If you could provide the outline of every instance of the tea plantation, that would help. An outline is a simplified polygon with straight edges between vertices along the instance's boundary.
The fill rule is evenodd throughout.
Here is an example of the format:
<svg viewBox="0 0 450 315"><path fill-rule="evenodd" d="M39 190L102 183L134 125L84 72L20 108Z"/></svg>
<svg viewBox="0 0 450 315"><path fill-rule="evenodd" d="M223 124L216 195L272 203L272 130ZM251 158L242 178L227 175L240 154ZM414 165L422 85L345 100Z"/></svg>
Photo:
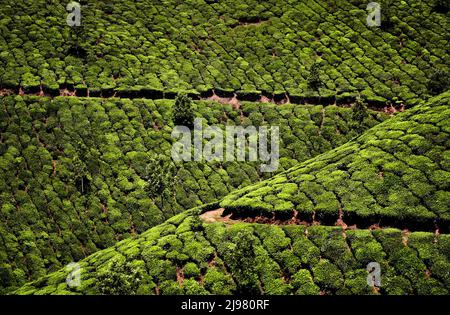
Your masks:
<svg viewBox="0 0 450 315"><path fill-rule="evenodd" d="M233 192L221 202L221 206L238 215L282 215L290 217L296 212L297 219L309 221L315 219L331 224L341 217L351 223L363 224L367 227L375 223L383 225L430 231L439 228L449 231L450 223L450 153L449 149L450 113L450 93L447 92L423 106L417 106L376 126L358 138L313 159L300 164L266 181Z"/></svg>
<svg viewBox="0 0 450 315"><path fill-rule="evenodd" d="M381 25L369 26L368 0L101 0L95 1L79 0L81 25L70 27L68 0L2 0L0 6L0 294L98 294L115 295L220 294L253 295L257 294L304 295L363 294L374 295L448 295L450 291L450 27L449 0L379 0ZM174 135L180 125L193 132L197 123L224 132L230 127L279 128L279 167L264 173L262 158L250 160L252 135L244 141L246 161L238 161L238 149L231 154L236 159L177 161L172 152L178 140ZM381 283L368 284L368 264L377 262L381 269ZM257 137L259 158L262 143L275 139L273 133L263 141ZM69 280L76 275L82 278L75 286Z"/></svg>
<svg viewBox="0 0 450 315"><path fill-rule="evenodd" d="M315 226L307 227L299 225L283 226L243 223L227 226L223 223L200 224L196 209L176 216L133 239L125 240L108 249L95 253L80 262L81 286L72 289L65 284L70 270L61 270L22 287L15 294L237 294L448 294L450 287L450 278L448 274L450 253L450 238L448 234L437 235L426 232L414 232L406 235L400 230L391 228L375 230L362 229L343 231L340 227ZM373 260L379 262L382 269L382 287L378 290L367 285L366 265Z"/></svg>
<svg viewBox="0 0 450 315"><path fill-rule="evenodd" d="M450 289L450 236L437 230L432 232L421 231L429 218L435 218L437 225L448 230L448 170L448 139L450 116L450 91L374 127L355 140L294 167L269 180L230 194L220 203L227 209L239 209L241 215L253 215L253 205L258 208L267 199L267 207L273 201L274 212L294 208L306 212L315 207L319 217L326 218L342 206L344 222L349 214L366 219L377 214L382 226L385 218L399 218L397 223L410 224L409 220L400 221L404 217L415 219L417 232L404 229L378 227L368 229L358 223L352 229L345 226L325 226L320 222L279 225L238 222L234 221L205 223L198 216L203 212L208 212L208 207L196 208L177 215L136 237L122 241L107 249L95 253L80 261L81 286L72 288L65 283L70 270L63 269L24 286L14 293L19 294L448 294ZM368 287L366 265L374 261L378 262L382 270L381 287ZM320 198L330 194L340 199L323 208ZM388 181L384 192L370 193L380 187L376 180ZM421 151L417 156L415 143L422 142ZM407 180L411 175L418 179L413 184ZM394 195L407 189L406 196ZM407 152L410 158L403 162L402 157ZM288 196L300 196L301 203ZM349 170L346 178L342 173L342 169ZM394 144L399 148L395 153L391 149ZM361 158L370 159L364 164L360 163ZM289 206L276 208L278 204L284 205L290 202ZM360 200L353 196L359 190ZM374 200L357 203L365 198ZM381 173L377 180L372 177Z"/></svg>
<svg viewBox="0 0 450 315"><path fill-rule="evenodd" d="M96 251L111 246L117 241L140 233L185 209L216 201L231 191L269 177L271 173L260 173L259 162L244 162L230 161L210 163L187 162L174 164L171 159L171 148L174 141L170 134L173 129L172 114L173 100L138 100L58 97L54 99L31 96L8 96L1 98L0 189L1 216L0 227L0 249L3 287L13 286L33 279L72 261L77 261ZM228 125L280 125L280 171L347 142L363 130L385 119L387 115L373 112L364 120L360 131L353 128L352 109L334 106L276 105L245 102L238 111L229 106L213 102L200 101L195 103L195 115L204 119L205 125L224 127ZM176 167L170 174L172 184L155 196L148 194L145 189L149 162L158 158Z"/></svg>
<svg viewBox="0 0 450 315"><path fill-rule="evenodd" d="M214 90L225 95L236 93L243 97L256 97L262 94L283 96L287 93L292 99L322 96L340 99L355 95L358 90L367 99L377 104L403 102L409 105L417 104L422 98L445 91L448 87L449 75L449 38L450 24L444 8L438 7L435 0L379 1L383 9L383 27L369 27L366 23L368 1L358 0L279 0L259 1L255 0L123 1L79 1L82 6L82 26L75 30L66 25L66 1L28 1L4 0L0 9L0 83L3 88L32 93L42 91L58 95L60 87L76 90L78 95L111 95L116 92L128 96L137 93L153 96L183 90L209 95ZM319 67L318 87L312 89L308 84L308 78L314 63Z"/></svg>

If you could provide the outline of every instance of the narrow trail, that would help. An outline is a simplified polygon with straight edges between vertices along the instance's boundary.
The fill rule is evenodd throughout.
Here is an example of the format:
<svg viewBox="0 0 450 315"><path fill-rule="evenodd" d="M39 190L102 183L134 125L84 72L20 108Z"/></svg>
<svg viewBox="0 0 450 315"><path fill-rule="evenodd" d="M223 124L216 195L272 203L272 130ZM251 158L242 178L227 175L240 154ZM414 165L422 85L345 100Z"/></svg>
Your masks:
<svg viewBox="0 0 450 315"><path fill-rule="evenodd" d="M195 100L214 101L223 104L230 104L234 109L239 109L242 101L255 102L279 105L291 104L294 105L320 105L325 106L334 105L342 107L350 108L356 100L356 96L339 97L339 94L324 96L310 96L292 95L286 92L277 94L265 91L257 92L225 91L218 89L212 89L201 93L197 93L187 92L188 96ZM177 92L164 91L145 89L135 91L131 90L116 90L112 89L92 91L86 88L80 89L75 89L69 86L64 86L57 89L49 89L42 87L26 90L21 87L0 87L0 96L18 95L23 96L33 96L53 98L58 97L102 98L149 99L154 100L169 99L173 100L177 97ZM372 100L366 100L368 108L374 111L383 112L390 115L403 111L408 107L404 104L395 105L387 102Z"/></svg>
<svg viewBox="0 0 450 315"><path fill-rule="evenodd" d="M273 212L271 218L266 214L261 214L255 215L250 214L244 215L238 215L224 208L220 208L205 212L200 215L200 219L207 223L221 222L230 225L236 224L241 222L250 223L276 225L282 226L291 225L316 226L314 225L333 226L340 227L344 230L353 230L364 229L375 230L387 228L397 228L408 233L411 231L421 231L432 232L438 235L442 233L449 233L445 227L449 225L444 222L441 227L435 222L425 223L412 225L407 222L394 222L380 218L379 222L375 223L370 220L365 221L360 218L345 218L345 213L340 209L338 219L334 222L323 222L315 218L315 213L310 219L302 217L298 211L293 210L290 216L285 213L279 213Z"/></svg>

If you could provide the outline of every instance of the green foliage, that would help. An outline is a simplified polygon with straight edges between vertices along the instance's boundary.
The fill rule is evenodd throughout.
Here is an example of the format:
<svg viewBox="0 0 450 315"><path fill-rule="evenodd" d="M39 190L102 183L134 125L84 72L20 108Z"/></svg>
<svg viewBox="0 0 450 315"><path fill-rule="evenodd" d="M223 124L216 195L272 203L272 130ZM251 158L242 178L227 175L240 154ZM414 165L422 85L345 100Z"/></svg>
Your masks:
<svg viewBox="0 0 450 315"><path fill-rule="evenodd" d="M394 265L401 274L407 278L413 283L415 283L425 276L426 267L424 263L419 259L414 251L408 248L403 248L393 253L391 259L394 263Z"/></svg>
<svg viewBox="0 0 450 315"><path fill-rule="evenodd" d="M4 143L0 160L0 180L2 208L5 219L5 262L11 266L5 273L10 280L4 282L14 287L26 280L25 274L31 274L31 279L42 275L46 268L57 269L68 261L76 261L102 248L112 246L115 242L142 232L175 214L203 203L219 200L230 191L271 176L260 172L258 163L244 162L208 164L190 163L175 165L170 161L171 137L170 119L174 102L169 100L113 99L58 97L54 99L33 96L1 97L2 133ZM348 127L351 121L350 109L331 106L318 111L315 106L262 104L248 102L245 108L246 114L259 113L265 124L282 124L281 141L280 162L282 166L278 171L344 143L356 135ZM241 124L238 113L229 106L207 101L198 101L195 114L206 120L209 125L220 123ZM291 183L280 188L277 198L273 198L272 203L261 201L262 207L292 210L298 201L297 208L307 209L312 213L313 204L306 195L298 196L299 185ZM27 251L26 244L16 238L29 226L35 237L35 249L27 263L22 262L19 253ZM176 229L179 234L189 230L202 231L203 227L197 217ZM341 134L317 132L323 116L328 127L342 130ZM377 117L371 113L375 123L384 120L386 116ZM169 254L182 259L186 258L178 252ZM293 266L295 261L285 256L286 262Z"/></svg>
<svg viewBox="0 0 450 315"><path fill-rule="evenodd" d="M314 282L309 271L304 269L300 269L297 273L293 275L292 280L292 284L295 290L295 294L302 295L317 295L320 293L320 289Z"/></svg>
<svg viewBox="0 0 450 315"><path fill-rule="evenodd" d="M292 247L293 246L292 250L300 259L303 264L314 265L318 263L320 258L320 249L313 244L310 240L305 237L299 237L294 240Z"/></svg>
<svg viewBox="0 0 450 315"><path fill-rule="evenodd" d="M93 254L80 262L82 266L82 286L68 291L65 282L67 271L62 270L25 285L16 294L50 294L56 291L77 294L232 294L242 293L318 295L326 294L445 294L448 290L448 262L444 254L447 244L447 234L440 235L436 243L434 233L423 232L410 234L409 247L403 243L401 231L396 229L362 230L347 230L347 249L343 248L341 228L317 226L311 227L299 226L273 227L256 224L236 224L228 227L221 223L204 223L205 229L198 231L185 230L180 234L180 226L189 226L199 211L187 211L163 224L155 227L135 238L120 242L113 247ZM379 292L367 285L367 274L366 267L368 261L378 261L382 269L382 288ZM347 259L347 252L354 254L358 264ZM179 257L183 251L190 253L184 260Z"/></svg>
<svg viewBox="0 0 450 315"><path fill-rule="evenodd" d="M192 279L185 279L183 283L183 293L189 295L205 295L209 294L209 292L203 288L203 286L196 281Z"/></svg>
<svg viewBox="0 0 450 315"><path fill-rule="evenodd" d="M163 281L160 285L161 294L164 295L178 295L183 294L183 290L179 283L177 281L169 280L165 280L167 281Z"/></svg>
<svg viewBox="0 0 450 315"><path fill-rule="evenodd" d="M233 281L231 276L224 273L220 271L213 267L208 269L206 273L204 281L205 281L205 287L211 294L222 295L228 295L235 291L235 285Z"/></svg>
<svg viewBox="0 0 450 315"><path fill-rule="evenodd" d="M300 217L311 221L313 217L324 225L334 224L341 214L344 224L366 228L375 223L385 226L403 224L421 230L431 230L435 220L441 221L442 228L449 224L448 208L444 207L449 199L446 189L448 165L441 163L445 148L442 144L448 137L445 126L448 119L449 94L446 93L431 100L428 105L419 105L413 109L400 114L347 143L316 158L296 165L279 176L233 192L223 199L220 205L232 212L236 209L242 213L261 212L270 219L273 211L286 211L287 208L260 207L262 196L265 202L278 205L288 198L292 204L288 208L299 209ZM368 116L360 99L355 105L352 117L357 120L365 121ZM298 187L296 197L280 192L280 188L289 186ZM428 138L415 145L414 141L424 138ZM428 123L426 116L433 120L433 124ZM432 132L435 136L427 137ZM281 185L277 180L283 181Z"/></svg>
<svg viewBox="0 0 450 315"><path fill-rule="evenodd" d="M83 195L87 189L89 185L90 180L89 180L91 177L84 162L82 158L81 158L77 155L75 155L72 160L72 163L74 175L74 179L76 183L76 187L80 187L80 190Z"/></svg>
<svg viewBox="0 0 450 315"><path fill-rule="evenodd" d="M364 121L369 115L367 108L367 104L365 103L361 97L357 97L356 101L353 105L352 108L352 117L354 128L360 132L362 127L363 129L363 123Z"/></svg>
<svg viewBox="0 0 450 315"><path fill-rule="evenodd" d="M185 126L192 129L194 122L194 117L195 119L194 112L192 106L192 100L185 94L179 93L175 100L175 104L173 110L173 117L172 121L175 126Z"/></svg>
<svg viewBox="0 0 450 315"><path fill-rule="evenodd" d="M258 280L254 263L256 254L255 251L255 239L250 230L245 229L241 229L231 238L231 242L227 247L228 253L225 253L226 260L233 274L237 287L237 292L243 294L251 294L257 292Z"/></svg>
<svg viewBox="0 0 450 315"><path fill-rule="evenodd" d="M440 282L435 279L431 278L421 278L416 285L417 287L417 293L420 295L448 295L448 291Z"/></svg>
<svg viewBox="0 0 450 315"><path fill-rule="evenodd" d="M146 181L144 188L150 198L155 198L159 196L161 197L161 204L163 204L163 192L174 184L174 167L159 156L157 156L153 158L152 157L149 164L147 164L146 171L144 178Z"/></svg>
<svg viewBox="0 0 450 315"><path fill-rule="evenodd" d="M251 162L219 163L215 164L187 163L176 165L171 162L171 119L174 101L168 100L153 101L140 99L57 97L53 99L34 96L1 97L2 136L6 145L1 145L0 168L1 205L4 216L5 262L11 266L5 274L12 289L26 280L25 274L34 279L42 275L46 269L52 270L62 267L66 261L77 261L98 250L111 246L117 241L142 233L173 215L206 202L216 201L235 189L271 176L259 172L259 164ZM316 116L316 107L301 105L283 107L273 104L248 103L247 113L260 113L268 125L280 124L279 117L283 117L284 132L280 133L282 143L290 143L287 150L280 150L281 164L288 166L303 161L351 139L355 134L347 128L351 120L350 109L334 107L318 113L332 123L331 128L344 128L341 134L323 134L319 137L317 128L305 128L321 122ZM241 124L238 113L229 106L209 101L197 101L196 113L210 124ZM30 258L26 264L18 253L28 251L26 243L17 239L21 232L29 228L35 236L33 253L29 253ZM274 202L277 208L292 208L298 185L288 185L280 191L286 202ZM178 233L190 230L200 232L203 228L197 217L177 228ZM169 254L181 259L186 259L186 254L178 251ZM325 146L318 147L309 141L313 137ZM375 119L383 121L386 115Z"/></svg>
<svg viewBox="0 0 450 315"><path fill-rule="evenodd" d="M382 17L381 27L386 30L388 30L393 27L393 19L395 15L395 11L394 0L382 0L380 3L382 11L381 15Z"/></svg>
<svg viewBox="0 0 450 315"><path fill-rule="evenodd" d="M448 90L449 88L449 84L450 78L449 71L444 71L436 69L431 75L429 79L428 86L429 92L433 95L437 95ZM447 0L447 4L448 6L448 2Z"/></svg>
<svg viewBox="0 0 450 315"><path fill-rule="evenodd" d="M342 287L344 282L344 278L342 274L339 269L327 260L321 260L312 270L314 277L315 281L326 290L330 292L334 292Z"/></svg>
<svg viewBox="0 0 450 315"><path fill-rule="evenodd" d="M385 254L381 245L376 240L369 231L361 230L356 230L354 231L347 231L347 237L351 244L353 253L356 259L356 260L360 262L362 266L366 266L371 262L376 262L380 263L385 260Z"/></svg>
<svg viewBox="0 0 450 315"><path fill-rule="evenodd" d="M377 293L365 284L366 263L377 260L383 267L381 294L448 294L450 245L447 233L449 222L449 93L425 101L431 96L448 90L448 1L382 1L382 29L366 27L359 17L365 16L365 5L357 1L326 1L326 5L283 0L265 2L197 1L194 6L180 2L83 2L83 28L67 28L64 19L52 18L68 14L60 3L37 0L24 6L23 1L4 0L0 9L0 93L0 239L0 293L7 293L28 281L17 293L52 294L368 294ZM276 125L281 127L279 176L266 181L272 174L260 174L257 163L186 163L174 165L170 160L173 124L191 127L196 116L214 125ZM265 224L203 223L195 211L188 211L158 226L167 218L186 209L221 200L219 207L264 221L290 220L294 227L282 228ZM366 100L371 109L378 104L403 103L412 108L357 138L366 130L387 117L367 109ZM80 261L84 268L81 288L67 289L64 270L48 274L71 261ZM361 95L351 109L334 106L304 106L300 103L350 104L358 90ZM56 95L67 88L79 97L22 96L22 92ZM441 234L401 232L404 227L431 232L438 228ZM259 98L284 105L245 102ZM192 101L188 94L200 99L220 99L221 104L208 100ZM3 96L20 90L20 96ZM382 229L365 229L377 223ZM356 225L357 229L345 229L345 225ZM344 227L330 227L338 222Z"/></svg>
<svg viewBox="0 0 450 315"><path fill-rule="evenodd" d="M312 64L309 70L309 74L307 80L308 86L312 89L317 90L321 84L320 73L321 75L321 68L320 63L316 62Z"/></svg>
<svg viewBox="0 0 450 315"><path fill-rule="evenodd" d="M203 1L196 4L192 17L184 14L191 9L187 4L161 3L90 2L83 6L82 27L67 27L64 19L43 18L67 15L61 3L46 3L42 0L12 14L11 7L23 5L12 0L5 0L0 12L4 21L1 27L4 46L0 58L1 65L0 80L4 84L39 89L42 81L44 89L57 90L67 85L96 92L142 93L148 95L186 91L200 93L207 91L241 91L243 95L258 95L259 91L305 97L318 94L308 86L309 66L321 56L323 68L321 94L329 95L360 90L372 100L381 102L396 96L416 105L426 92L426 79L431 72L430 64L447 68L446 35L449 29L445 13L448 6L444 0L429 0L413 4L390 0L380 1L382 9L382 29L367 27L363 20L367 12L360 2L346 0L331 3L278 1L237 3L233 1L214 3ZM149 12L153 12L152 28L147 27ZM434 16L431 20L423 19L424 14ZM115 27L114 21L122 23L120 28ZM445 14L432 14L431 9ZM27 72L27 78L21 78Z"/></svg>
<svg viewBox="0 0 450 315"><path fill-rule="evenodd" d="M139 287L139 283L142 281L143 277L142 271L132 268L130 263L122 262L117 259L114 259L109 262L107 266L98 271L96 277L98 282L97 286L100 294L111 295L125 295L136 294Z"/></svg>
<svg viewBox="0 0 450 315"><path fill-rule="evenodd" d="M186 277L192 277L196 278L196 277L200 276L200 270L195 263L190 262L185 265L183 270Z"/></svg>
<svg viewBox="0 0 450 315"><path fill-rule="evenodd" d="M442 13L446 13L448 12L450 8L450 4L448 0L435 0L434 3L434 8L437 12Z"/></svg>
<svg viewBox="0 0 450 315"><path fill-rule="evenodd" d="M396 276L389 275L382 277L382 282L383 286L386 291L387 294L392 295L403 295L412 294L412 289L411 284L405 277L401 276Z"/></svg>

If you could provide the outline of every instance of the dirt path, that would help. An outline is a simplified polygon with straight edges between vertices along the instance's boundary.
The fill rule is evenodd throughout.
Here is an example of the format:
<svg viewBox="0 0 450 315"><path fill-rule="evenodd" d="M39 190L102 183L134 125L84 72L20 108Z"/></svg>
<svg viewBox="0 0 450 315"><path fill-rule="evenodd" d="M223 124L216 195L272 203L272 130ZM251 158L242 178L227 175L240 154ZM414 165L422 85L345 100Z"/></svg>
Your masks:
<svg viewBox="0 0 450 315"><path fill-rule="evenodd" d="M132 91L112 91L106 90L97 92L95 96L90 95L89 89L85 90L83 95L78 95L76 89L70 90L67 87L59 89L59 93L53 94L48 93L41 87L40 91L32 92L26 92L20 87L10 89L4 88L0 88L0 96L18 95L25 96L27 95L32 96L46 97L53 98L58 96L88 98L90 97L107 99L112 98L139 99L150 99L154 100L163 99L175 99L176 95L159 91L154 92L158 95L149 95L142 91L133 91L133 94L128 94ZM336 99L330 102L325 101L320 97L308 97L308 100L301 97L293 100L287 92L282 99L269 98L264 94L271 94L263 92L255 99L248 99L242 96L238 96L236 92L232 92L232 96L226 97L221 97L216 94L214 90L205 92L211 96L190 95L194 100L203 100L214 101L223 104L230 104L234 109L239 110L242 101L247 101L280 105L288 104L299 105L320 105L324 106L335 105L346 108L351 108L353 101L345 104L337 103ZM367 107L374 111L383 112L389 115L404 111L406 106L402 104L398 106L388 105L382 102L374 103L372 100L373 105Z"/></svg>
<svg viewBox="0 0 450 315"><path fill-rule="evenodd" d="M234 220L230 218L232 214L225 216L223 216L224 208L219 208L219 209L208 211L200 215L200 218L206 223L223 222L229 224L234 224L240 222L239 220Z"/></svg>
<svg viewBox="0 0 450 315"><path fill-rule="evenodd" d="M315 219L314 216L309 220L304 218L302 219L298 216L298 212L294 210L292 217L277 217L275 213L272 213L272 216L257 215L241 216L237 217L231 213L224 216L225 208L218 208L218 209L206 212L200 215L200 218L203 222L208 223L222 222L229 225L236 224L241 222L248 223L265 224L282 226L291 225L313 226L317 225L341 227L343 231L350 230L365 229L374 230L384 228L397 228L402 230L402 242L406 245L408 241L408 237L411 231L426 231L433 232L438 236L440 232L438 227L429 227L425 226L420 228L407 226L408 225L399 226L388 222L384 224L373 224L369 222L362 223L350 222L344 222L345 212L340 208L338 219L334 222L322 222Z"/></svg>

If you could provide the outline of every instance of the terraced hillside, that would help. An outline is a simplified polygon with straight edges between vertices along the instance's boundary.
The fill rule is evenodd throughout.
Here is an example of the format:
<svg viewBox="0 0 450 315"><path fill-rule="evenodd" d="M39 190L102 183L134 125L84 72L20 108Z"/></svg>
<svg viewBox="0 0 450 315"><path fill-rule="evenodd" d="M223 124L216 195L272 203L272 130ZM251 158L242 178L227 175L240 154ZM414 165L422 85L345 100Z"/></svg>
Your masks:
<svg viewBox="0 0 450 315"><path fill-rule="evenodd" d="M379 1L383 8L383 24L381 28L366 26L367 1L355 0L304 0L300 1L286 0L259 1L255 0L123 1L82 1L82 28L75 31L66 24L66 1L29 1L4 0L0 9L0 84L3 89L19 92L36 93L41 91L53 95L75 91L78 96L120 95L124 96L143 95L155 98L185 89L204 97L216 93L221 96L232 96L236 93L242 100L257 99L263 95L296 102L314 101L320 104L319 96L345 102L359 91L368 100L378 105L398 102L413 105L432 94L438 94L448 88L449 54L448 50L450 25L444 7L436 5L436 0ZM313 65L318 69L319 81L309 85Z"/></svg>
<svg viewBox="0 0 450 315"><path fill-rule="evenodd" d="M77 261L98 250L106 248L123 239L140 233L185 209L217 201L233 190L270 177L269 173L260 173L259 162L243 162L231 161L203 164L196 162L172 163L171 156L173 122L172 115L173 100L75 98L59 97L53 99L34 96L8 96L0 99L1 112L0 171L0 226L1 288L13 287L58 269L72 261ZM230 105L207 101L199 101L194 104L195 115L204 118L204 125L217 125L224 129L226 125L280 125L280 171L340 145L387 117L384 113L371 112L362 125L353 120L353 109L333 106L277 105L245 102L237 109ZM148 166L156 158L175 166L169 175L171 184L155 196L146 192L146 181L149 175Z"/></svg>
<svg viewBox="0 0 450 315"><path fill-rule="evenodd" d="M66 283L69 270L61 270L24 286L15 293L22 294L184 294L228 294L235 293L298 294L448 294L450 289L450 236L441 231L448 231L448 203L450 91L374 127L353 141L298 165L260 184L250 186L227 196L220 204L233 215L226 217L212 217L208 208L188 210L135 237L122 241L112 247L94 254L80 261L81 286L70 288ZM277 219L269 224L238 222L247 217L254 216L255 211L285 212L295 208L299 215L309 216L316 211L313 222L300 222L298 217L286 222ZM366 265L371 262L378 262L382 270L382 286L368 287ZM376 215L381 226L366 227L364 223ZM437 225L435 231L428 232L430 218ZM355 226L348 226L345 221L364 217L364 221L354 220ZM325 195L327 200L334 200L330 194L337 200L328 204L319 199ZM372 196L373 189L382 189ZM348 176L342 173L343 169L348 171Z"/></svg>
<svg viewBox="0 0 450 315"><path fill-rule="evenodd" d="M449 0L377 0L381 7L381 26L368 26L368 1L356 0L121 0L81 1L81 26L68 26L68 0L2 0L0 7L0 294L450 294L450 115ZM279 126L279 168L273 173L263 173L259 167L265 162L208 161L174 162L171 155L176 140L171 133L190 119L176 119L192 113L206 126L218 126L222 131L231 126ZM367 286L367 265L374 261L381 265L382 285ZM66 266L74 261L80 263L81 287L65 282L75 273Z"/></svg>
<svg viewBox="0 0 450 315"><path fill-rule="evenodd" d="M368 226L375 224L400 226L419 230L443 229L448 232L450 225L450 150L450 124L449 93L446 93L424 106L417 106L376 126L355 140L292 168L266 181L240 189L228 195L220 204L228 211L237 215L251 216L282 217L295 220L305 220L311 222L315 219L330 224L341 218L351 224Z"/></svg>

